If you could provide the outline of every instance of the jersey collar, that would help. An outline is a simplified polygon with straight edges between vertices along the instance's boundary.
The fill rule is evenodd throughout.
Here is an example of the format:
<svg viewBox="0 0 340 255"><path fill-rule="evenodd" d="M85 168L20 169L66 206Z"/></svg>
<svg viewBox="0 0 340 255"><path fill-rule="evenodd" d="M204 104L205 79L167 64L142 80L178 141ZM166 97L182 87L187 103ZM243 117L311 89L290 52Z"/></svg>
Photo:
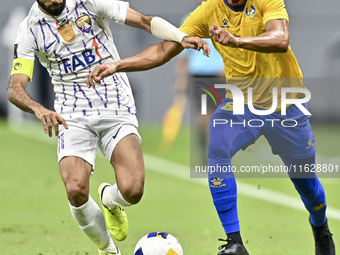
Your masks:
<svg viewBox="0 0 340 255"><path fill-rule="evenodd" d="M238 12L243 12L246 4L246 2L241 6L230 6L227 0L224 0L224 1L229 8L233 11Z"/></svg>

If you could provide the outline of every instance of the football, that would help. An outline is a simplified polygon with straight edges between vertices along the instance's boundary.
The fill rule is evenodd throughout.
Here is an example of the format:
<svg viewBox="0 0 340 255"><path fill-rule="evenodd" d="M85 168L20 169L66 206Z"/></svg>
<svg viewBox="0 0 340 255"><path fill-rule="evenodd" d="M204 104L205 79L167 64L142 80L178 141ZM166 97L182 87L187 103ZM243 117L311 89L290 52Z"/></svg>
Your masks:
<svg viewBox="0 0 340 255"><path fill-rule="evenodd" d="M134 251L134 255L183 255L183 251L181 245L177 239L175 237L168 233L164 232L152 232L142 237L138 242L136 246Z"/></svg>

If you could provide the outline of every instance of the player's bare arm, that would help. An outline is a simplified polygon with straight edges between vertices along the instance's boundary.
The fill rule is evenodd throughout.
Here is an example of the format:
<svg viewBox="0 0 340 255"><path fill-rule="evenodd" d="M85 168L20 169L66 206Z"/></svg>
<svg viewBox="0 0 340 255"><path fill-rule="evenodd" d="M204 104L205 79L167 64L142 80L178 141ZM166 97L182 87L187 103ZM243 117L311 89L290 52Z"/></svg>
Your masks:
<svg viewBox="0 0 340 255"><path fill-rule="evenodd" d="M92 72L87 75L87 81L88 87L95 87L94 81L98 83L105 77L106 77L120 71L125 72L130 72L148 70L159 66L169 61L173 57L180 53L184 49L181 45L175 42L165 41L155 45L153 45L147 48L138 54L134 56L124 59L118 61L111 64L101 65L96 66Z"/></svg>
<svg viewBox="0 0 340 255"><path fill-rule="evenodd" d="M148 32L151 33L151 21L154 16L150 16L144 15L130 8L128 8L126 17L125 24L130 26L138 28L143 29Z"/></svg>
<svg viewBox="0 0 340 255"><path fill-rule="evenodd" d="M87 75L87 81L88 87L95 87L94 81L98 83L104 78L117 72L127 72L142 71L147 70L163 65L175 56L179 54L183 49L181 45L175 42L168 41L164 41L160 43L149 47L144 50L138 54L134 56L115 62L111 64L101 65L96 66L92 72ZM193 41L189 43L195 44L197 50L203 49L204 55L208 56L210 53L210 49L208 44L204 41L197 37L190 37Z"/></svg>
<svg viewBox="0 0 340 255"><path fill-rule="evenodd" d="M213 36L214 40L226 46L237 48L241 48L254 51L266 53L272 53L287 52L289 44L289 33L288 22L284 18L279 20L269 20L265 25L266 32L255 37L235 37L226 30L226 29L219 27L215 24L211 25L209 32L211 36Z"/></svg>
<svg viewBox="0 0 340 255"><path fill-rule="evenodd" d="M203 44L201 39L197 37L193 37L189 36L182 32L172 25L163 19L158 17L144 15L128 7L128 9L126 17L125 24L130 26L142 29L161 39L178 42L185 48L190 48L194 49L199 50L201 49ZM209 55L209 53L204 50L204 55Z"/></svg>
<svg viewBox="0 0 340 255"><path fill-rule="evenodd" d="M57 113L49 110L45 108L37 102L30 98L30 97L25 90L29 79L27 75L21 74L15 74L11 76L7 92L9 101L24 111L31 113L36 115L36 116L41 122L45 133L52 137L52 125L55 130L55 135L58 136L59 132L58 124L62 124L65 128L69 128L68 127L64 119Z"/></svg>

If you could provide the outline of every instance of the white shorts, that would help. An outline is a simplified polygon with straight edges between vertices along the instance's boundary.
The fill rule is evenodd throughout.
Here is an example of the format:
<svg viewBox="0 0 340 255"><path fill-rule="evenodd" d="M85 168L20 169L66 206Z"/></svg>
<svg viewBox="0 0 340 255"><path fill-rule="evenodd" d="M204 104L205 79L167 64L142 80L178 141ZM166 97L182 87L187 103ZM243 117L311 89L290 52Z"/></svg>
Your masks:
<svg viewBox="0 0 340 255"><path fill-rule="evenodd" d="M112 116L92 115L94 116L81 117L77 117L66 121L69 129L65 129L63 125L59 125L59 129L60 131L58 139L58 162L63 158L67 156L76 156L81 158L91 164L94 170L97 151L98 147L103 155L110 161L113 151L115 147L121 139L130 134L136 134L141 140L141 138L137 130L138 122L135 115L126 115Z"/></svg>

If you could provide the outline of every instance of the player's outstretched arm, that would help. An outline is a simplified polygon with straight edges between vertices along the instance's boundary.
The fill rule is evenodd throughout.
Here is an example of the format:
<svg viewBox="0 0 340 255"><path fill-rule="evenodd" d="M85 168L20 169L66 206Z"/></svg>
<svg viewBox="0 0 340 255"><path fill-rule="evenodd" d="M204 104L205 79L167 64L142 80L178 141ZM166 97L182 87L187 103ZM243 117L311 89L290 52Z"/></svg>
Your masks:
<svg viewBox="0 0 340 255"><path fill-rule="evenodd" d="M255 37L235 37L230 34L226 29L220 27L215 24L211 25L209 32L211 36L213 36L214 40L226 46L235 48L239 48L266 53L272 53L287 52L289 45L289 35L288 22L284 19L279 20L269 20L265 25L266 32L262 34Z"/></svg>
<svg viewBox="0 0 340 255"><path fill-rule="evenodd" d="M183 47L179 44L175 42L165 41L160 43L149 47L144 50L135 56L120 60L111 64L99 65L94 68L91 73L87 75L87 81L88 87L95 87L95 82L99 83L103 78L113 74L120 71L123 72L127 72L142 71L151 69L162 65L178 54L183 50ZM187 40L186 43L191 44L193 49L194 48L198 50L203 49L204 55L210 55L210 50L209 45L204 41L197 37L186 37L182 40Z"/></svg>
<svg viewBox="0 0 340 255"><path fill-rule="evenodd" d="M15 74L11 76L7 92L9 101L24 111L31 113L36 115L36 116L41 122L45 133L52 137L52 126L54 126L55 131L55 135L58 136L59 132L58 124L62 124L65 128L69 128L68 127L64 119L57 113L53 111L48 110L38 103L29 97L25 90L29 79L27 75L21 74Z"/></svg>
<svg viewBox="0 0 340 255"><path fill-rule="evenodd" d="M128 9L126 17L125 24L142 29L161 39L180 43L184 48L190 48L197 49L197 38L195 39L187 35L165 20L159 17L150 16L144 15L128 7ZM205 55L209 55L210 53L204 52Z"/></svg>

